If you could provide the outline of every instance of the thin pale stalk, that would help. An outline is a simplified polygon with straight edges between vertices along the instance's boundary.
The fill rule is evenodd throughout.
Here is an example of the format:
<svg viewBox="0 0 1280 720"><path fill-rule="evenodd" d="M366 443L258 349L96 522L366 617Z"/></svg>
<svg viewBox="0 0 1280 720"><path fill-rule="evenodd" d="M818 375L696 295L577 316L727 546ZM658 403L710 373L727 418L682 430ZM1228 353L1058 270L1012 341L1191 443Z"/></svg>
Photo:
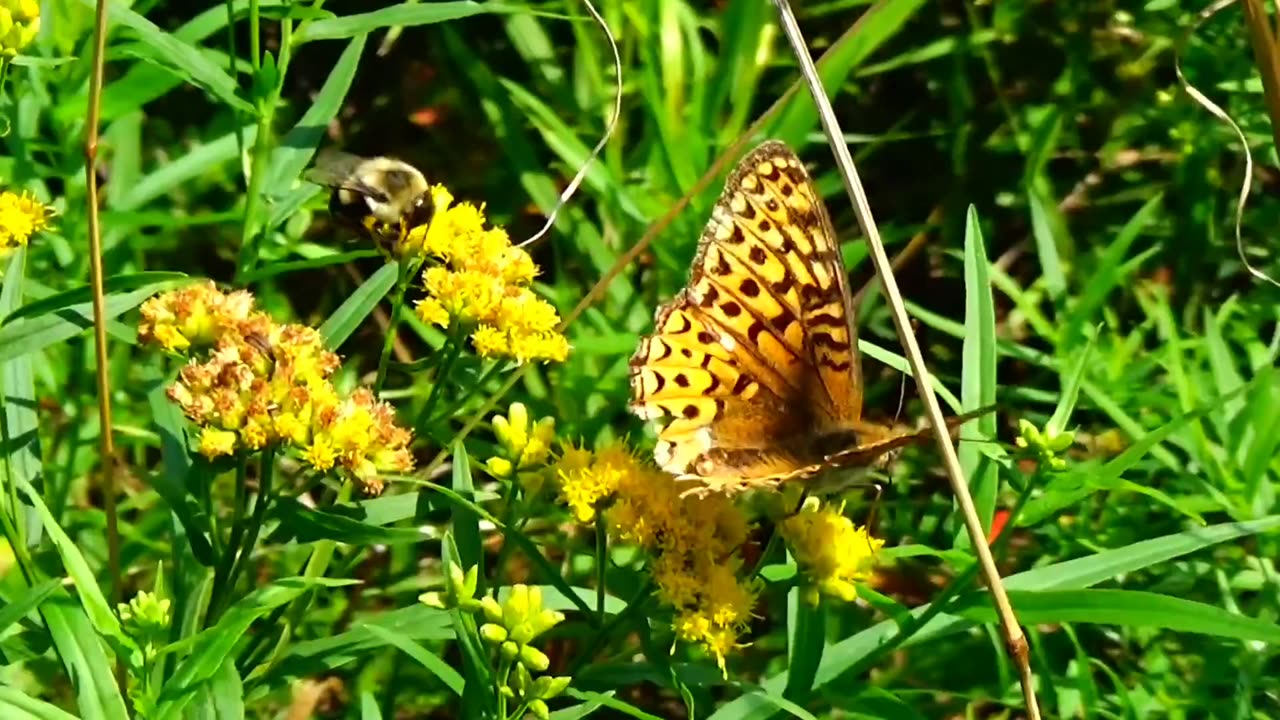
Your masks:
<svg viewBox="0 0 1280 720"><path fill-rule="evenodd" d="M605 586L608 556L608 539L603 514L597 512L595 522L597 602L596 609L597 617L596 624L603 624L605 615L605 603L606 599Z"/></svg>
<svg viewBox="0 0 1280 720"><path fill-rule="evenodd" d="M84 148L87 195L87 210L95 353L97 376L102 475L100 483L106 521L111 604L113 608L121 602L120 546L116 497L114 447L107 345L101 231L99 214L96 163L99 138L100 109L104 72L105 37L107 24L107 0L97 0L96 6L91 83L88 103L87 132ZM121 693L126 691L123 659L117 659L116 677Z"/></svg>
<svg viewBox="0 0 1280 720"><path fill-rule="evenodd" d="M852 201L859 224L865 237L900 339L912 368L919 395L925 407L952 488L962 512L967 530L985 580L991 592L1008 649L1018 668L1029 720L1038 720L1040 716L1029 659L1028 644L1011 605L986 541L985 532L974 506L943 414L932 388L928 370L911 327L910 320L865 194L839 124L795 18L787 0L775 0L784 33L788 38L815 103L825 133L834 152L846 191Z"/></svg>

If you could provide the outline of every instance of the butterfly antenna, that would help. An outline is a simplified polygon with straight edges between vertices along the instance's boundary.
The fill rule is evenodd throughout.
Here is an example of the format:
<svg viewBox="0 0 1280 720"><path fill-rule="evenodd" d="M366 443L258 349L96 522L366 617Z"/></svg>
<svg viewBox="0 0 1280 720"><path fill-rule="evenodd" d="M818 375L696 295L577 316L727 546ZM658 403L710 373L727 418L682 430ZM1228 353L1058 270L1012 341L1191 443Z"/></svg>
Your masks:
<svg viewBox="0 0 1280 720"><path fill-rule="evenodd" d="M872 554L876 554L875 548L871 543L871 533L874 526L880 504L883 494L883 487L880 483L876 482L871 484L875 490L875 496L873 500L872 507L866 522L868 547Z"/></svg>
<svg viewBox="0 0 1280 720"><path fill-rule="evenodd" d="M589 168L613 134L621 114L621 106L623 74L618 47L611 29L590 0L582 0L589 13L601 28L609 44L612 53L615 73L615 96L612 110L603 134L572 180L565 188L541 229L531 237L515 246L522 248L534 243L546 234L552 227L560 211L577 189Z"/></svg>

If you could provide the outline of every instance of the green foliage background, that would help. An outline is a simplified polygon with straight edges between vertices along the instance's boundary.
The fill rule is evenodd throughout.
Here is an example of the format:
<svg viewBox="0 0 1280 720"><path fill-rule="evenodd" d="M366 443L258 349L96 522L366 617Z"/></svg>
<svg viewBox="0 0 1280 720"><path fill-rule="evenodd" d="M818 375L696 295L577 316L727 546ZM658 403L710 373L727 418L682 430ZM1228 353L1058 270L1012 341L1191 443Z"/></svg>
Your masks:
<svg viewBox="0 0 1280 720"><path fill-rule="evenodd" d="M891 253L922 232L929 243L898 275L933 371L965 405L993 391L1001 406L997 437L1008 446L1020 418L1041 426L1061 407L1079 439L1064 473L1046 473L967 443L963 455L984 522L1009 520L994 547L1030 641L1045 717L1262 718L1279 716L1276 548L1280 392L1270 374L1280 347L1276 289L1244 273L1230 227L1244 156L1235 136L1179 90L1172 64L1191 11L1171 2L833 2L798 7ZM29 189L59 209L58 223L7 266L0 301L6 513L24 527L36 573L8 572L0 583L0 705L8 717L125 717L104 641L120 629L104 596L160 588L175 600L174 642L196 636L211 579L193 530L225 510L230 486L218 483L203 506L178 415L161 394L172 369L159 354L136 347L136 305L157 291L199 276L250 289L276 318L323 326L345 360L339 385L366 382L379 358L389 279L379 257L330 226L321 190L297 181L319 145L401 157L476 203L518 240L533 233L605 128L616 88L608 43L580 4L234 2L207 7L152 1L111 7L99 156L114 432L120 458L121 576L109 575L101 495L92 482L100 460L92 343L83 141L91 66L92 6L82 0L46 0L42 37L8 69L0 175L6 189ZM523 573L571 617L551 634L553 671L578 670L555 716L760 717L1020 717L1021 696L931 448L900 460L875 516L890 570L866 604L830 610L824 625L800 625L782 585L767 594L749 646L733 659L727 684L705 658L670 649L661 623L615 627L599 656L578 657L597 630L561 589L595 596L590 539L551 509L522 530ZM268 523L253 574L232 592L233 608L162 670L182 715L279 717L294 679L338 677L344 690L327 717L454 717L464 703L450 672L476 683L459 654L449 616L417 604L418 593L440 584L443 530L452 527L464 558L490 557L502 539L468 507L432 489L393 484L388 496L319 512L283 503ZM535 256L543 271L537 289L566 313L799 78L769 2L623 0L602 4L622 56L622 114L615 134ZM568 440L651 439L627 411L627 359L657 306L679 289L720 183L704 188L570 327L571 359L525 373L497 407L520 399ZM1274 275L1275 151L1245 33L1231 10L1185 46L1185 72L1239 121L1259 162L1242 231L1254 263ZM874 274L806 93L783 98L753 139L785 139L811 163L840 233L855 289ZM384 394L410 419L421 410L443 336L410 318ZM417 428L425 466L511 377L463 362L454 412L447 421ZM880 361L897 358L897 340L880 295L860 307L863 350ZM883 363L866 361L870 415L893 416L903 377ZM467 459L492 455L493 439L483 422L438 481L471 493ZM252 651L299 596L311 603L270 667ZM606 586L619 609L643 582L618 556ZM329 579L290 580L329 542ZM871 499L850 498L850 513L864 522ZM476 502L496 499L478 471Z"/></svg>

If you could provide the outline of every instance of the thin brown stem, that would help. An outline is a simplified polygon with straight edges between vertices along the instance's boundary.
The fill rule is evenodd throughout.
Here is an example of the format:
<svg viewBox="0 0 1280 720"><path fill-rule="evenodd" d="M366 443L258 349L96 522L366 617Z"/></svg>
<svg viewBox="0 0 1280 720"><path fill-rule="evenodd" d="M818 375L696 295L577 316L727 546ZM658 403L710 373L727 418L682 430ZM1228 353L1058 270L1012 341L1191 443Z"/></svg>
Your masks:
<svg viewBox="0 0 1280 720"><path fill-rule="evenodd" d="M932 388L928 371L911 327L911 323L854 163L821 80L787 0L774 0L784 32L790 43L812 95L825 133L834 152L846 191L852 202L893 317L898 334L912 368L919 394L927 412L952 488L964 517L966 528L994 602L1008 649L1018 667L1028 716L1032 720L1038 720L1040 716L1029 659L1028 644L1007 596L986 540L984 528L976 513L944 416Z"/></svg>
<svg viewBox="0 0 1280 720"><path fill-rule="evenodd" d="M121 602L119 533L116 500L115 465L106 328L101 232L99 216L96 162L99 137L98 131L104 70L104 58L107 12L107 0L97 0L95 21L92 70L84 153L86 162L87 206L95 353L97 368L98 403L100 428L101 473L100 488L106 515L110 593L113 608ZM117 662L117 682L122 692L125 688L123 663Z"/></svg>

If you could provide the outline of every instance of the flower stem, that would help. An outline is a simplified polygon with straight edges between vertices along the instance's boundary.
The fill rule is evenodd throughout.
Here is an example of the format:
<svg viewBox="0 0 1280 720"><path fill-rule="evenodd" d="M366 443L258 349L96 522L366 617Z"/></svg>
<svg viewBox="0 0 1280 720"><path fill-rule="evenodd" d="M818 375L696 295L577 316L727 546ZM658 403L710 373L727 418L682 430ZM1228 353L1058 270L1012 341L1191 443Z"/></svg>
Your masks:
<svg viewBox="0 0 1280 720"><path fill-rule="evenodd" d="M215 570L211 599L205 619L205 628L215 622L230 594L232 582L230 578L240 550L240 545L244 532L244 517L246 505L246 491L248 457L242 454L238 459L236 470L232 523L227 542Z"/></svg>
<svg viewBox="0 0 1280 720"><path fill-rule="evenodd" d="M235 558L227 582L229 588L234 586L245 566L255 547L271 497L274 466L274 448L268 446L260 456L259 477L259 487L250 521L247 530L247 536ZM226 609L220 608L219 613Z"/></svg>
<svg viewBox="0 0 1280 720"><path fill-rule="evenodd" d="M380 394L385 382L390 358L395 342L408 288L408 281L412 276L411 266L413 261L401 258L398 262L398 276L392 301L391 312L377 369L377 373L373 389L375 395Z"/></svg>
<svg viewBox="0 0 1280 720"><path fill-rule="evenodd" d="M279 640L267 661L254 670L249 679L267 671L277 662L292 636L293 630L301 620L314 598L315 590L304 592L288 606ZM303 576L308 579L322 577L326 572L332 560L337 543L332 540L321 540L316 543L304 569ZM341 504L351 499L355 483L349 480L343 483L333 505Z"/></svg>
<svg viewBox="0 0 1280 720"><path fill-rule="evenodd" d="M460 355L464 341L458 325L455 321L449 326L446 342L445 355L437 369L427 399L414 424L416 428L422 428L431 418L431 414L443 393L442 388L455 362Z"/></svg>
<svg viewBox="0 0 1280 720"><path fill-rule="evenodd" d="M597 513L595 518L596 556L597 605L596 610L597 616L596 620L597 626L605 625L605 580L608 556L608 539L602 513Z"/></svg>

